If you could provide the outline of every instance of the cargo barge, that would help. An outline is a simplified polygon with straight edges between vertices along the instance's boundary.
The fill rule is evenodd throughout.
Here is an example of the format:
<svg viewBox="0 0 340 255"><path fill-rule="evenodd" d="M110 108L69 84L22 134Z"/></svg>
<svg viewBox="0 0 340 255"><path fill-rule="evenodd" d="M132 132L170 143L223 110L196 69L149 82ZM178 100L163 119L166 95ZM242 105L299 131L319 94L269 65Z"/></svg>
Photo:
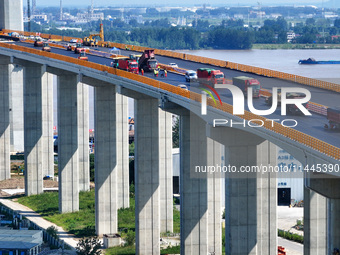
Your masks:
<svg viewBox="0 0 340 255"><path fill-rule="evenodd" d="M321 61L317 61L313 58L307 58L309 59L299 60L299 62L297 63L302 64L340 64L340 60L335 60Z"/></svg>

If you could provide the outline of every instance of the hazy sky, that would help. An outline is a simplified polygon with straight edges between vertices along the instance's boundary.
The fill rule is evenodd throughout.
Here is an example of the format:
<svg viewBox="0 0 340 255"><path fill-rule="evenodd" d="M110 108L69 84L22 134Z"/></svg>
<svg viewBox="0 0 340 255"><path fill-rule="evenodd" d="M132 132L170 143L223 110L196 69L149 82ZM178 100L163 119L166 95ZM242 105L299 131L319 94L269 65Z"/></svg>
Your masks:
<svg viewBox="0 0 340 255"><path fill-rule="evenodd" d="M171 6L182 5L180 6L187 5L185 6L207 3L205 4L218 5L232 6L243 5L248 5L257 6L259 1L263 5L279 5L277 4L286 5L302 4L309 5L317 5L321 6L324 1L324 4L328 3L336 2L339 0L185 0L187 1L179 0L167 0L163 1L153 0L129 0L125 1L121 0L94 0L94 7L105 6L145 6L166 5ZM63 0L63 6L74 6L85 7L91 5L91 0ZM60 6L60 0L36 0L38 6ZM25 6L28 1L23 0Z"/></svg>

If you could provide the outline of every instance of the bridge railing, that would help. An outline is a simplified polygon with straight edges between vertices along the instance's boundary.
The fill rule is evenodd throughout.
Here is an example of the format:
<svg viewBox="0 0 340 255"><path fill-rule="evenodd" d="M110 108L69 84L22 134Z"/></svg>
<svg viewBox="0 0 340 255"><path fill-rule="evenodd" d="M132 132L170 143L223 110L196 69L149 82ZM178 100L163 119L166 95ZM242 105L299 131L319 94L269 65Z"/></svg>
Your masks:
<svg viewBox="0 0 340 255"><path fill-rule="evenodd" d="M53 53L15 45L3 43L0 43L0 47L6 48L42 56L67 62L90 68L122 77L140 82L148 85L192 100L197 102L201 102L201 95L178 87L143 76L106 66L74 58ZM298 142L336 159L340 160L340 149L332 145L289 127L285 127L279 123L271 121L261 116L256 115L245 110L245 114L239 117L248 121L256 120L258 121L252 121L261 125L263 122L263 127L290 139ZM233 107L229 104L225 103L216 105L210 97L206 103L210 106L231 114L233 113Z"/></svg>

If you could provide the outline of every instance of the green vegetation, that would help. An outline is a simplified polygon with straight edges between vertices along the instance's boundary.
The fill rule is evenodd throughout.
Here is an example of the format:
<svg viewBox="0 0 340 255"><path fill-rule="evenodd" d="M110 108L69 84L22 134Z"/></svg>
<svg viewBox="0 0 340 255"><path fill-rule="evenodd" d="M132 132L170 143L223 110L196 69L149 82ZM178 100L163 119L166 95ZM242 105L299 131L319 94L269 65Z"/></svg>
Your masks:
<svg viewBox="0 0 340 255"><path fill-rule="evenodd" d="M179 122L179 116L175 116L173 121L174 122L172 126L172 134L173 144L173 148L179 148L179 142L180 144L179 137L179 133L180 129Z"/></svg>
<svg viewBox="0 0 340 255"><path fill-rule="evenodd" d="M294 241L299 243L303 243L304 237L300 235L292 233L288 231L280 230L279 228L278 232L278 236L279 236L286 239Z"/></svg>

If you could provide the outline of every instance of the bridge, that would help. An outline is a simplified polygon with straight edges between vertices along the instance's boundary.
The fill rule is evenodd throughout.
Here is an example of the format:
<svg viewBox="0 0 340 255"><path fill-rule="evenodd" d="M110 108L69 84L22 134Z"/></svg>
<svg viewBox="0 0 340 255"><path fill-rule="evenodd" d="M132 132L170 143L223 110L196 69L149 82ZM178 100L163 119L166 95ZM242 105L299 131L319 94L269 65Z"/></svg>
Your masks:
<svg viewBox="0 0 340 255"><path fill-rule="evenodd" d="M277 111L265 118L247 111L242 115L233 115L232 96L224 90L219 90L223 104L215 104L212 99L207 100L207 115L201 115L202 92L193 84L188 91L175 86L185 79L178 74L181 70L171 69L166 80L149 74L141 75L130 73L110 67L110 59L99 55L105 48L89 56L89 62L80 60L62 46L54 44L51 53L35 49L30 41L10 43L0 43L1 129L0 180L10 178L10 152L20 133L24 133L25 171L25 195L43 193L43 176L53 174L52 111L52 74L57 75L58 89L58 128L59 208L61 213L79 211L79 190L89 190L88 125L88 86L93 86L95 91L95 155L96 233L100 236L117 232L117 209L129 206L128 169L127 97L135 98L136 250L136 254L160 254L159 236L161 232L172 231L172 113L180 116L180 140L181 254L222 254L221 211L221 178L225 178L226 212L226 254L277 254L277 221L276 217L277 191L276 172L254 172L231 174L224 176L195 171L197 166L221 166L221 157L224 152L225 165L233 166L238 170L244 167L276 165L275 144L287 151L307 167L320 165L328 168L322 172L305 171L304 210L304 254L330 254L333 248L340 248L340 204L339 171L331 171L331 167L339 166L340 152L340 133L322 131L325 118L317 114L310 116L292 116L299 124L295 128L282 125L283 116ZM320 110L324 105L332 107L337 106L339 99L340 85L270 70L163 50L156 50L158 60L163 63L176 62L188 69L200 67L218 67L229 78L246 72L259 79L265 88L280 87L303 87L310 90L314 107ZM16 17L19 1L1 0L0 5L9 10L0 21L3 31L23 30L20 17L14 21L7 17L11 14ZM263 122L263 126L242 125L213 127L216 118L241 123ZM100 42L106 46L132 49L132 45ZM263 101L256 100L253 106L258 109L264 109ZM16 116L23 116L23 130L16 130L22 124ZM47 38L69 40L58 36L42 35ZM144 51L143 47L133 46L133 51Z"/></svg>

